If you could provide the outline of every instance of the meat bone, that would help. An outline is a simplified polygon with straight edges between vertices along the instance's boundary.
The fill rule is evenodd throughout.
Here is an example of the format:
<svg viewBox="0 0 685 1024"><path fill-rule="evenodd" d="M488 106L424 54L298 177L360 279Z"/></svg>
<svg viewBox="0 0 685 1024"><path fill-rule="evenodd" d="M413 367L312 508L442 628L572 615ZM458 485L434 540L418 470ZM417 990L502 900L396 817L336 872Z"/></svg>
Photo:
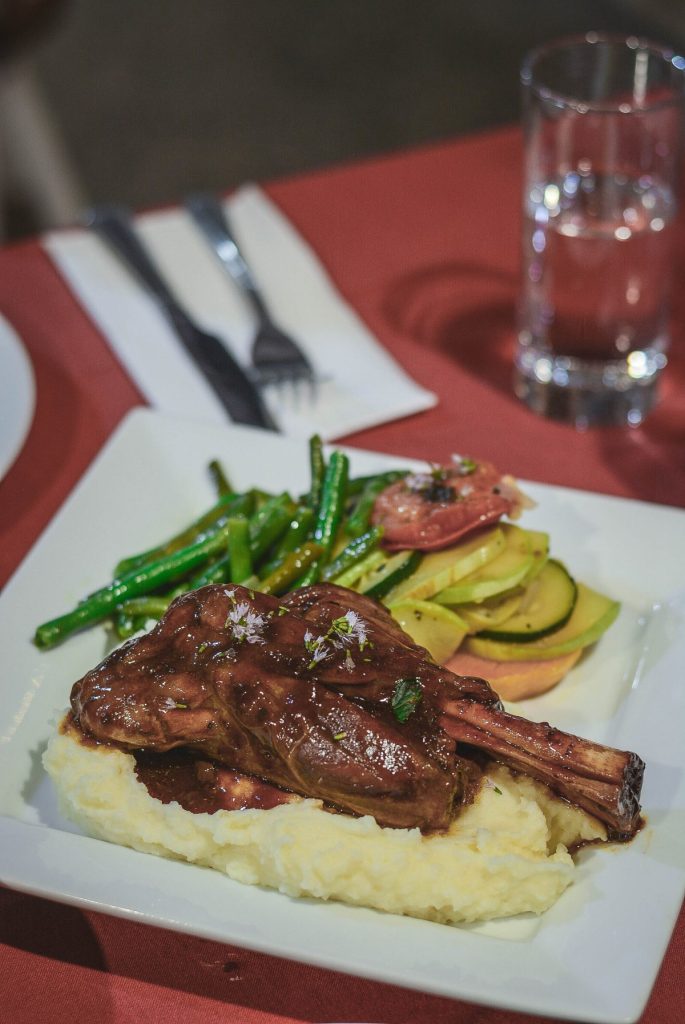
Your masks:
<svg viewBox="0 0 685 1024"><path fill-rule="evenodd" d="M148 634L125 644L72 687L72 714L84 734L131 749L167 750L186 746L228 766L261 777L300 794L320 798L354 814L372 813L381 824L432 831L445 828L467 794L474 750L542 782L566 800L581 807L606 824L610 838L629 839L641 824L639 800L644 764L636 754L607 747L506 712L486 681L457 675L437 665L398 626L384 607L375 601L331 584L316 584L279 599L231 585L205 587L176 599L162 621ZM406 722L398 722L391 708L399 679L415 680L421 699ZM238 609L256 625L251 636L235 630ZM359 624L358 632L347 639L335 629L343 620Z"/></svg>

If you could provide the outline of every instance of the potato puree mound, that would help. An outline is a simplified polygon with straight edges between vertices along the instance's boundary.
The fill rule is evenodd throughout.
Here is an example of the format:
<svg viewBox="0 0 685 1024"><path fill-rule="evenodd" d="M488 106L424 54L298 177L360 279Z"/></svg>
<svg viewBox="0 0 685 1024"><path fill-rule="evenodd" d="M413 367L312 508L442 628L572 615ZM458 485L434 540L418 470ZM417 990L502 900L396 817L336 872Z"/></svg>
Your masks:
<svg viewBox="0 0 685 1024"><path fill-rule="evenodd" d="M495 765L477 800L458 817L448 833L423 837L419 830L380 828L371 816L360 818L324 812L319 801L308 799L267 810L243 810L193 814L174 802L166 805L151 797L135 776L133 756L115 749L86 747L70 734L58 734L52 739L44 756L44 766L55 782L63 812L92 835L142 851L186 860L220 870L239 882L271 887L289 895L338 900L441 922L466 922L546 910L572 881L574 868L566 846L584 839L605 838L604 828L589 816L553 797L547 788Z"/></svg>

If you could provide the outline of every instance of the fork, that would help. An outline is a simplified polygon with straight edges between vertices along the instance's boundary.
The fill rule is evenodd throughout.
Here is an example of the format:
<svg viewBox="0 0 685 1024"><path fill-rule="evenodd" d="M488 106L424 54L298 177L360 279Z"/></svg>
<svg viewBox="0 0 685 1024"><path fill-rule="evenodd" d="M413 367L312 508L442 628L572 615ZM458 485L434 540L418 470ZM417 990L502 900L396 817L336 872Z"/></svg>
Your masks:
<svg viewBox="0 0 685 1024"><path fill-rule="evenodd" d="M177 337L231 416L236 422L254 425L273 430L278 429L256 385L234 358L220 339L202 330L181 305L160 273L148 250L137 233L132 217L125 209L112 205L102 204L88 211L85 217L85 225L97 233L135 274L166 316Z"/></svg>
<svg viewBox="0 0 685 1024"><path fill-rule="evenodd" d="M251 359L256 382L260 387L275 386L279 387L296 385L301 382L309 384L313 394L316 382L314 372L310 362L293 338L281 329L274 321L234 236L223 206L214 196L206 194L193 194L186 199L185 206L231 277L249 301L257 317L257 326L251 349Z"/></svg>

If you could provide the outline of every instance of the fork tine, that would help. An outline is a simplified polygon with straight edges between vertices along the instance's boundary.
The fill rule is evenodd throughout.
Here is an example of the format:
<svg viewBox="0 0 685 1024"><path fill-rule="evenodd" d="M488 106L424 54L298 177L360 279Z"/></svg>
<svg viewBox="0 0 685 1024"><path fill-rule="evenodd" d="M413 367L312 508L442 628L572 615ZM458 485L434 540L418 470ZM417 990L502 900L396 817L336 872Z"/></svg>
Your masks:
<svg viewBox="0 0 685 1024"><path fill-rule="evenodd" d="M291 338L270 321L262 321L257 330L252 347L252 362L257 369L278 379L297 378L308 378L314 374L308 359Z"/></svg>
<svg viewBox="0 0 685 1024"><path fill-rule="evenodd" d="M318 396L319 380L309 367L300 362L292 363L281 362L256 366L253 371L253 376L258 387L268 390L279 403L292 410L297 412L314 404Z"/></svg>
<svg viewBox="0 0 685 1024"><path fill-rule="evenodd" d="M258 322L251 354L255 381L265 387L277 382L297 379L312 379L314 375L310 362L295 340L278 327L274 322L264 299L241 252L238 241L233 234L225 209L213 195L195 195L187 198L186 205L198 227L212 246L224 268L231 276L252 306Z"/></svg>
<svg viewBox="0 0 685 1024"><path fill-rule="evenodd" d="M290 367L275 367L256 367L253 374L258 386L264 387L289 388L298 387L303 393L307 393L312 400L316 397L319 382L313 373L299 371Z"/></svg>
<svg viewBox="0 0 685 1024"><path fill-rule="evenodd" d="M311 375L308 377L302 377L292 378L289 382L289 386L295 410L301 411L304 399L308 405L312 405L316 398L316 382Z"/></svg>

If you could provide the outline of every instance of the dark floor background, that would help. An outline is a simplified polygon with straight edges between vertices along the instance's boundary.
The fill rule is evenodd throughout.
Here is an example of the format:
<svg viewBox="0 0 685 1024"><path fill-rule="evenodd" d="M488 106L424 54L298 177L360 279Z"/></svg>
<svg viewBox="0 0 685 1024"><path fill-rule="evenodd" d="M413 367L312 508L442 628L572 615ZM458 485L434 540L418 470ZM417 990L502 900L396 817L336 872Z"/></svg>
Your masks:
<svg viewBox="0 0 685 1024"><path fill-rule="evenodd" d="M457 135L519 117L518 67L525 50L556 35L599 28L644 34L679 45L685 33L685 0L430 0L71 0L37 50L37 72L90 200L116 199L137 206L173 201L192 188L225 189L247 179L265 179Z"/></svg>

